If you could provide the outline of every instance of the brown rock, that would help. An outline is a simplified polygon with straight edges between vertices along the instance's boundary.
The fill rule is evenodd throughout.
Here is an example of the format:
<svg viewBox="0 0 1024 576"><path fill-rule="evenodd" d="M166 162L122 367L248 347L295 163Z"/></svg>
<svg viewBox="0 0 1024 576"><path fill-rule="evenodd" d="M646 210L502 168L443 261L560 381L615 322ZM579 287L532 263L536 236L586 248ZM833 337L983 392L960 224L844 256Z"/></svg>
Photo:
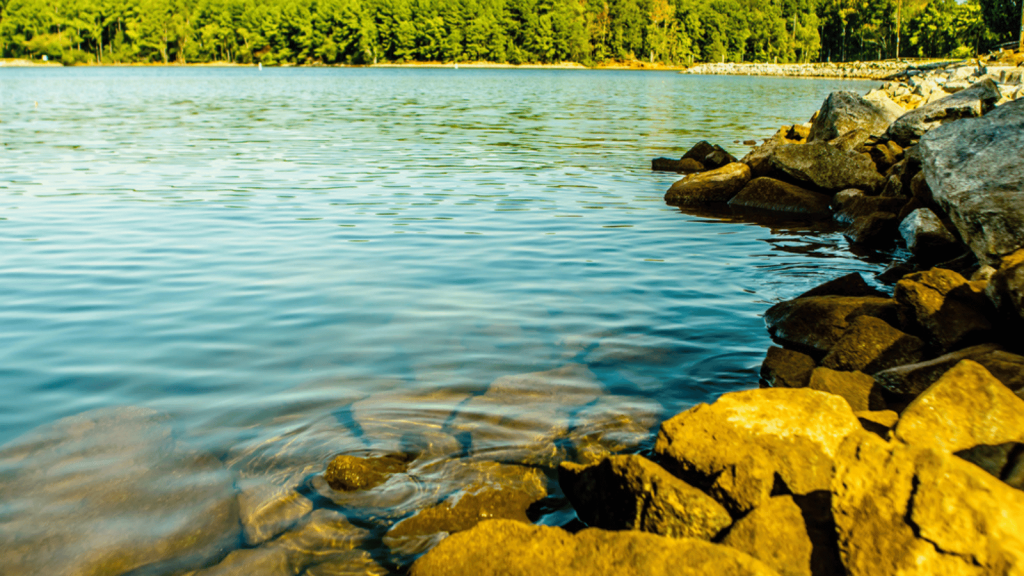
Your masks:
<svg viewBox="0 0 1024 576"><path fill-rule="evenodd" d="M743 163L749 166L753 178L769 176L773 173L773 169L771 165L771 158L777 148L785 144L789 143L782 134L768 140L764 143L747 154L741 161Z"/></svg>
<svg viewBox="0 0 1024 576"><path fill-rule="evenodd" d="M673 184L665 195L665 201L671 205L685 205L718 202L726 202L738 193L750 180L750 169L743 163L732 163L717 169L701 173L689 175Z"/></svg>
<svg viewBox="0 0 1024 576"><path fill-rule="evenodd" d="M1024 492L1014 490L970 464L951 455L895 442L888 443L864 430L850 435L839 450L832 487L832 509L836 524L840 552L848 574L852 576L887 574L921 575L950 574L1014 574L1016 566L1024 565Z"/></svg>
<svg viewBox="0 0 1024 576"><path fill-rule="evenodd" d="M1024 319L1024 248L1008 256L1004 257L998 269L992 276L986 291L987 296L996 308L1006 314L1016 314L1017 318Z"/></svg>
<svg viewBox="0 0 1024 576"><path fill-rule="evenodd" d="M760 375L770 386L778 388L802 388L808 386L811 375L816 365L814 361L810 356L794 351L773 346L768 349L766 358L761 367Z"/></svg>
<svg viewBox="0 0 1024 576"><path fill-rule="evenodd" d="M833 217L835 221L845 224L851 224L861 218L877 213L897 213L905 203L905 200L898 198L862 195L852 196L837 209Z"/></svg>
<svg viewBox="0 0 1024 576"><path fill-rule="evenodd" d="M763 562L783 576L828 576L844 573L835 540L835 527L829 508L828 493L821 493L823 497L802 497L805 506L800 506L791 495L773 497L734 524L722 541L726 545L738 549Z"/></svg>
<svg viewBox="0 0 1024 576"><path fill-rule="evenodd" d="M715 152L718 148L717 146L703 140L698 142L685 153L681 159L691 159L699 162L703 162L704 158L713 152Z"/></svg>
<svg viewBox="0 0 1024 576"><path fill-rule="evenodd" d="M884 369L917 362L923 358L925 344L919 339L894 328L883 320L869 316L860 316L852 321L840 339L829 351L822 361L822 366L835 370L856 371L872 374Z"/></svg>
<svg viewBox="0 0 1024 576"><path fill-rule="evenodd" d="M836 138L827 142L832 146L845 152L852 152L866 142L871 136L868 131L860 128L856 128Z"/></svg>
<svg viewBox="0 0 1024 576"><path fill-rule="evenodd" d="M807 389L770 388L725 394L712 405L701 404L663 423L655 447L666 468L689 483L705 490L723 504L736 516L755 508L770 496L778 478L792 494L801 495L824 489L831 478L831 460L838 445L850 432L861 427L846 401L834 395Z"/></svg>
<svg viewBox="0 0 1024 576"><path fill-rule="evenodd" d="M896 284L893 297L899 305L901 324L925 336L929 342L940 350L947 351L984 340L993 329L985 309L988 303L982 295L976 292L960 274L940 268L934 268L928 271L907 275Z"/></svg>
<svg viewBox="0 0 1024 576"><path fill-rule="evenodd" d="M890 212L875 212L866 216L858 217L842 235L852 244L871 246L880 246L893 243L896 238L899 222L897 215Z"/></svg>
<svg viewBox="0 0 1024 576"><path fill-rule="evenodd" d="M893 368L876 373L875 378L879 384L890 391L902 394L918 395L930 386L946 372L962 360L969 359L980 364L1007 387L1016 392L1024 388L1024 357L1006 351L996 344L983 344L952 352L937 358L914 364Z"/></svg>
<svg viewBox="0 0 1024 576"><path fill-rule="evenodd" d="M710 540L731 524L732 520L727 510L706 494L670 474L660 466L639 455L612 456L594 465L581 465L563 462L559 470L559 483L581 520L591 526L611 530L639 530L676 538L694 538Z"/></svg>
<svg viewBox="0 0 1024 576"><path fill-rule="evenodd" d="M868 284L860 273L855 272L834 279L824 283L801 294L798 298L814 296L847 296L860 297L869 296L887 298L886 294Z"/></svg>
<svg viewBox="0 0 1024 576"><path fill-rule="evenodd" d="M826 218L832 214L829 208L830 198L826 195L810 191L772 178L762 177L751 180L742 190L728 202L730 206L751 209L785 213L804 216L808 218Z"/></svg>
<svg viewBox="0 0 1024 576"><path fill-rule="evenodd" d="M682 172L686 173L703 171L705 168L702 163L692 158L685 157L678 160L669 158L657 158L652 160L652 170L657 171L667 171Z"/></svg>
<svg viewBox="0 0 1024 576"><path fill-rule="evenodd" d="M880 410L885 408L885 402L880 389L871 377L861 372L854 372L838 371L822 367L814 369L810 379L809 387L814 390L818 390L839 396L846 400L854 411Z"/></svg>
<svg viewBox="0 0 1024 576"><path fill-rule="evenodd" d="M700 574L726 574L738 576L769 576L777 574L762 563L735 549L694 539L674 539L637 531L623 531L613 532L590 528L573 535L559 528L531 525L508 520L493 520L481 523L472 529L450 536L412 565L409 576L461 576L467 574L482 576L531 576L537 574L556 576L604 574L635 576L658 574L675 574L696 576Z"/></svg>
<svg viewBox="0 0 1024 576"><path fill-rule="evenodd" d="M855 129L862 129L873 135L881 135L897 117L886 109L854 92L843 91L829 93L814 121L809 136L810 141L829 141Z"/></svg>
<svg viewBox="0 0 1024 576"><path fill-rule="evenodd" d="M956 452L980 445L993 445L1008 442L1024 442L1024 401L992 376L984 367L970 360L963 360L955 366L927 389L904 410L894 431L895 437L909 444L928 446L946 452Z"/></svg>
<svg viewBox="0 0 1024 576"><path fill-rule="evenodd" d="M369 489L384 483L391 474L405 472L407 468L407 463L403 457L394 455L375 457L361 457L345 455L339 455L332 460L324 474L325 479L332 489L342 491L352 491Z"/></svg>
<svg viewBox="0 0 1024 576"><path fill-rule="evenodd" d="M777 147L771 155L771 165L774 170L790 179L807 186L828 193L834 193L851 187L869 191L877 190L884 180L869 157L841 151L824 142L814 142L802 145L782 145Z"/></svg>
<svg viewBox="0 0 1024 576"><path fill-rule="evenodd" d="M876 297L820 296L810 296L783 302L771 307L765 314L765 319L769 332L776 338L795 348L808 351L813 354L824 354L838 342L852 321L859 316L871 316L890 321L895 319L896 307L892 299Z"/></svg>

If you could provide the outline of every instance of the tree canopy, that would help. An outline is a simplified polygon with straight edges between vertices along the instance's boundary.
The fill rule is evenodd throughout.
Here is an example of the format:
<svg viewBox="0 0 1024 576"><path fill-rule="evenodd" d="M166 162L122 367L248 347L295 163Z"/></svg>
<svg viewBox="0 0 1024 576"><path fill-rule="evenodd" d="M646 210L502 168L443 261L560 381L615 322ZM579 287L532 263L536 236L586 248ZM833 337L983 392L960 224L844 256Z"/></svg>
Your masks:
<svg viewBox="0 0 1024 576"><path fill-rule="evenodd" d="M677 64L712 61L794 62L863 60L896 57L897 3L902 7L900 56L948 56L980 50L1007 36L1004 13L1012 4L1019 15L1020 0L971 0L961 5L952 0L0 0L0 54L6 57L53 58L69 63L208 62L321 65L416 61L530 63L630 61L637 60Z"/></svg>

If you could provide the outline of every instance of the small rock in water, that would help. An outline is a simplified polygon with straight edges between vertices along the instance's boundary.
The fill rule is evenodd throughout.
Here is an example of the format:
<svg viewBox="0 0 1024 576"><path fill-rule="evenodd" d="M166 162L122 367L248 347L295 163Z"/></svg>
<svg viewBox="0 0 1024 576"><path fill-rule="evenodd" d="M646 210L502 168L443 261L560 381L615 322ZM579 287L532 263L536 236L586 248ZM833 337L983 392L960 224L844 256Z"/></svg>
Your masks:
<svg viewBox="0 0 1024 576"><path fill-rule="evenodd" d="M407 463L403 457L389 455L377 457L361 457L346 455L339 455L332 460L324 474L324 478L333 489L341 491L352 491L363 490L375 487L385 482L390 475L406 471Z"/></svg>
<svg viewBox="0 0 1024 576"><path fill-rule="evenodd" d="M665 201L671 205L686 205L720 202L725 203L734 196L749 182L751 175L750 169L746 164L738 163L732 163L719 168L705 172L690 175L674 183L665 194Z"/></svg>

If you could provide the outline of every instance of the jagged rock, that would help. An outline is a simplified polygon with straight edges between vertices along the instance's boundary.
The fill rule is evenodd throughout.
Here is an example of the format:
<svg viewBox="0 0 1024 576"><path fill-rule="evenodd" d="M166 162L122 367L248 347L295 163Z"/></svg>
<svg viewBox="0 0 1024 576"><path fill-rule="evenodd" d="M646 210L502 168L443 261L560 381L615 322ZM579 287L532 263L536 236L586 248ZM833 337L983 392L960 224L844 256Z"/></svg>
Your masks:
<svg viewBox="0 0 1024 576"><path fill-rule="evenodd" d="M929 343L944 352L983 341L993 329L986 310L989 304L984 295L978 292L958 273L940 268L907 275L896 284L893 297L899 305L900 324L925 336Z"/></svg>
<svg viewBox="0 0 1024 576"><path fill-rule="evenodd" d="M842 235L852 244L866 246L881 246L892 243L895 239L898 228L899 220L896 214L889 212L875 212L865 216L858 217Z"/></svg>
<svg viewBox="0 0 1024 576"><path fill-rule="evenodd" d="M1016 391L1024 389L1024 357L1003 350L997 344L982 344L953 352L922 362L888 369L875 374L876 381L887 389L900 394L919 395L947 371L962 360L969 359L982 365L994 376L1010 389Z"/></svg>
<svg viewBox="0 0 1024 576"><path fill-rule="evenodd" d="M273 538L294 525L313 510L313 502L292 488L286 488L256 480L250 480L242 483L238 498L241 523L246 544L250 546L255 546Z"/></svg>
<svg viewBox="0 0 1024 576"><path fill-rule="evenodd" d="M829 208L830 198L826 195L804 189L797 186L767 177L760 177L750 181L728 202L729 206L799 215L809 218L826 218L832 214Z"/></svg>
<svg viewBox="0 0 1024 576"><path fill-rule="evenodd" d="M880 173L884 173L900 160L893 151L886 144L878 144L870 148L868 152ZM889 196L898 194L887 193L888 182L885 189L883 189L882 195ZM899 183L898 177L896 182Z"/></svg>
<svg viewBox="0 0 1024 576"><path fill-rule="evenodd" d="M752 556L774 569L782 576L830 576L844 573L835 539L835 526L831 515L828 494L823 492L810 497L798 497L802 506L790 495L772 497L734 524L724 538L722 544L735 548Z"/></svg>
<svg viewBox="0 0 1024 576"><path fill-rule="evenodd" d="M342 491L354 491L372 488L384 483L392 474L406 472L408 465L407 459L403 456L390 455L371 457L363 457L347 455L338 455L330 463L324 473L324 478L332 489Z"/></svg>
<svg viewBox="0 0 1024 576"><path fill-rule="evenodd" d="M731 163L715 170L689 175L673 184L665 195L665 202L671 205L685 205L718 202L726 202L738 193L750 180L751 173L747 165L740 163Z"/></svg>
<svg viewBox="0 0 1024 576"><path fill-rule="evenodd" d="M339 512L321 509L312 513L305 523L275 540L257 548L235 550L216 565L193 573L193 576L249 576L257 574L261 576L289 576L300 573L309 566L320 563L326 559L341 559L348 560L362 555L352 550L366 542L369 532L353 525Z"/></svg>
<svg viewBox="0 0 1024 576"><path fill-rule="evenodd" d="M845 152L851 152L857 149L871 138L871 134L866 130L859 128L855 128L838 137L828 141L830 145Z"/></svg>
<svg viewBox="0 0 1024 576"><path fill-rule="evenodd" d="M761 367L760 375L770 386L780 388L802 388L808 386L811 375L815 368L816 364L810 356L794 351L773 346L768 349L766 358Z"/></svg>
<svg viewBox="0 0 1024 576"><path fill-rule="evenodd" d="M682 156L681 160L684 159L690 159L701 162L710 154L721 148L706 141L703 140L698 142Z"/></svg>
<svg viewBox="0 0 1024 576"><path fill-rule="evenodd" d="M922 140L920 146L926 178L936 202L949 216L964 240L982 263L996 265L1002 257L1024 247L1024 201L1020 192L1024 187L1024 135L1024 101L1019 100L999 107L983 117L949 124L928 133Z"/></svg>
<svg viewBox="0 0 1024 576"><path fill-rule="evenodd" d="M776 148L771 156L771 165L774 170L797 182L828 193L834 193L851 187L869 191L877 190L884 180L869 157L840 150L824 142L812 142L804 145L781 145Z"/></svg>
<svg viewBox="0 0 1024 576"><path fill-rule="evenodd" d="M944 255L948 255L958 247L959 243L934 212L926 208L920 208L910 213L900 224L899 231L909 250L916 255L923 258L934 259Z"/></svg>
<svg viewBox="0 0 1024 576"><path fill-rule="evenodd" d="M0 497L4 510L0 517L0 555L5 576L49 574L68 576L102 576L134 572L172 572L193 568L217 560L237 545L240 535L237 498L232 478L218 459L176 438L167 416L139 406L92 410L41 427L0 447Z"/></svg>
<svg viewBox="0 0 1024 576"><path fill-rule="evenodd" d="M755 508L769 498L778 480L793 494L803 495L827 488L831 477L832 459L839 444L850 432L861 427L846 401L838 396L808 389L771 388L724 394L713 405L701 404L663 423L654 448L665 467L680 478L712 495L736 516Z"/></svg>
<svg viewBox="0 0 1024 576"><path fill-rule="evenodd" d="M894 213L899 211L906 201L900 198L848 194L837 208L833 217L835 221L844 224L852 224L857 220L878 213Z"/></svg>
<svg viewBox="0 0 1024 576"><path fill-rule="evenodd" d="M894 410L876 410L874 411L862 411L854 412L865 429L876 434L883 439L888 439L891 429L898 423L899 416Z"/></svg>
<svg viewBox="0 0 1024 576"><path fill-rule="evenodd" d="M1016 314L1019 318L1024 319L1024 250L1020 250L1004 258L999 267L992 275L985 290L987 296L997 310L1005 314Z"/></svg>
<svg viewBox="0 0 1024 576"><path fill-rule="evenodd" d="M700 162L692 158L684 157L678 160L669 158L657 158L652 160L652 170L657 171L666 171L683 172L687 173L692 172L699 172L705 169L704 165Z"/></svg>
<svg viewBox="0 0 1024 576"><path fill-rule="evenodd" d="M743 163L749 166L752 178L769 176L773 173L773 169L771 165L771 158L777 148L780 146L791 143L783 136L778 135L766 141L760 146L750 151L741 161Z"/></svg>
<svg viewBox="0 0 1024 576"><path fill-rule="evenodd" d="M507 520L494 520L480 523L472 529L451 536L414 563L409 576L455 576L465 574L481 576L531 576L537 574L556 576L581 576L595 574L614 574L622 576L638 576L656 574L728 574L734 576L772 576L778 574L759 561L735 549L695 539L676 539L638 531L606 531L591 527L573 535L559 528L533 525Z"/></svg>
<svg viewBox="0 0 1024 576"><path fill-rule="evenodd" d="M989 80L984 80L963 91L917 108L901 116L891 124L884 136L887 140L892 140L905 147L922 137L925 133L942 125L956 120L979 117L991 110L1000 97L998 87Z"/></svg>
<svg viewBox="0 0 1024 576"><path fill-rule="evenodd" d="M855 92L839 91L828 94L811 128L808 140L812 142L833 140L855 129L862 129L873 135L882 135L891 123L900 116L862 97Z"/></svg>
<svg viewBox="0 0 1024 576"><path fill-rule="evenodd" d="M850 434L839 450L832 487L832 509L836 524L841 556L849 576L872 576L880 574L926 575L945 574L1016 574L1015 567L1024 564L1024 493L1013 489L974 466L952 455L896 442L888 443L865 430Z"/></svg>
<svg viewBox="0 0 1024 576"><path fill-rule="evenodd" d="M894 121L907 112L905 109L891 99L885 91L876 89L868 92L864 97L864 99L874 104L878 107L884 110L887 117L893 118Z"/></svg>
<svg viewBox="0 0 1024 576"><path fill-rule="evenodd" d="M919 362L923 358L924 343L919 339L894 328L883 320L869 316L860 316L852 321L846 331L823 359L821 365L834 370L851 371L858 371L870 374L892 367Z"/></svg>
<svg viewBox="0 0 1024 576"><path fill-rule="evenodd" d="M844 398L855 412L884 409L886 405L880 389L869 375L856 371L839 371L823 367L818 367L813 372L809 381L809 388L825 392Z"/></svg>
<svg viewBox="0 0 1024 576"><path fill-rule="evenodd" d="M871 296L883 298L888 298L886 294L868 284L860 273L853 272L824 283L801 294L796 298L801 298L815 296L849 296L854 297Z"/></svg>
<svg viewBox="0 0 1024 576"><path fill-rule="evenodd" d="M824 354L836 344L856 317L865 315L877 317L892 323L896 316L896 306L892 299L871 296L863 297L837 296L809 296L783 302L772 306L765 314L765 320L769 331L775 338L784 342L795 348L809 351L813 354Z"/></svg>
<svg viewBox="0 0 1024 576"><path fill-rule="evenodd" d="M1017 442L1009 442L997 445L979 445L972 448L954 453L959 457L978 466L996 478L1011 486L1020 490L1024 490L1024 444Z"/></svg>
<svg viewBox="0 0 1024 576"><path fill-rule="evenodd" d="M708 495L672 475L660 466L641 456L634 455L611 456L594 465L581 465L564 462L559 468L559 483L580 519L588 525L610 530L639 530L676 538L694 538L710 540L733 522L728 511Z"/></svg>
<svg viewBox="0 0 1024 576"><path fill-rule="evenodd" d="M947 452L955 452L972 448L977 445L1024 441L1024 402L980 365L970 360L962 360L921 394L904 410L894 431L895 437L909 444L928 446Z"/></svg>

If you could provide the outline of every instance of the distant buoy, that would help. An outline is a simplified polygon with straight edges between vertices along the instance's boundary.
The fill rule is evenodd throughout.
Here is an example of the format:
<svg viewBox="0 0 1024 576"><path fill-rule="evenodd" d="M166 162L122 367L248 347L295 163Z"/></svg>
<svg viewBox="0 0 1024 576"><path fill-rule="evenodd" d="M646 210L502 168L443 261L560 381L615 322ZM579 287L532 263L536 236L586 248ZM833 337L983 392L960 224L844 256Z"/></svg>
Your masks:
<svg viewBox="0 0 1024 576"><path fill-rule="evenodd" d="M258 70L262 71L262 62L259 62L258 65Z"/></svg>
<svg viewBox="0 0 1024 576"><path fill-rule="evenodd" d="M458 62L454 63L454 69L458 70L458 63L456 63Z"/></svg>

